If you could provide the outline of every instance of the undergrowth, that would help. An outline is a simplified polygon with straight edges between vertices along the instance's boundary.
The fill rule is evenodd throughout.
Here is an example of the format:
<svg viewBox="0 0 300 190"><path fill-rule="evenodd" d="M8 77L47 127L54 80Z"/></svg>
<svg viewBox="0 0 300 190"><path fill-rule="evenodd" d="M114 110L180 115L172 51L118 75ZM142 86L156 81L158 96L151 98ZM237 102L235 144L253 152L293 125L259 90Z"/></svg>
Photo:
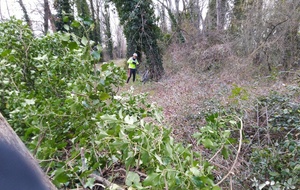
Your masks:
<svg viewBox="0 0 300 190"><path fill-rule="evenodd" d="M149 98L163 108L166 124L172 126L175 140L192 144L194 150L201 152L207 160L215 159L211 162L217 169L214 176L218 179L223 178L234 164L234 170L230 178L222 184L222 189L266 189L271 188L276 189L294 189L300 187L299 180L294 176L299 176L299 120L300 116L299 82L297 82L297 72L299 77L299 71L294 72L288 80L284 80L279 73L270 77L266 75L256 75L260 72L246 58L242 59L229 52L217 62L211 62L211 58L207 59L200 52L205 50L199 49L190 55L188 45L178 46L171 46L164 59L166 75L160 82L145 84L133 84L137 92L150 91ZM202 135L195 135L200 131L206 130L211 131L217 130L208 128L207 116L217 113L221 119L233 114L242 118L244 126L243 134L244 136L242 149L236 163L230 155L228 160L223 158L228 154L227 150L235 150L230 154L235 155L237 150L235 145L229 149L222 143L215 147L216 140L206 140ZM237 131L230 133L234 138L238 139ZM222 47L218 46L217 51L222 51ZM199 136L204 140L199 143ZM220 152L215 156L218 147ZM211 48L211 56L215 49ZM231 126L225 123L221 126ZM228 51L228 46L225 46Z"/></svg>

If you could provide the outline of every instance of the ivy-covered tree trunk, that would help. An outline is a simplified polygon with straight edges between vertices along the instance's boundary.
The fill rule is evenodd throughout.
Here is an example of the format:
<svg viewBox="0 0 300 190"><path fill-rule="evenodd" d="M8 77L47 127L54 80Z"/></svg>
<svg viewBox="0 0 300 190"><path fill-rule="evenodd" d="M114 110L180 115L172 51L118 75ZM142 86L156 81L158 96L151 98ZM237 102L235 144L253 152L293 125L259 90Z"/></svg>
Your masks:
<svg viewBox="0 0 300 190"><path fill-rule="evenodd" d="M100 33L99 35L100 29L100 22L98 22L98 17L97 19L96 11L94 5L94 1L92 0L88 1L90 2L91 12L91 16L95 25L95 27L93 29L93 35L92 39L96 42L100 44L101 42Z"/></svg>
<svg viewBox="0 0 300 190"><path fill-rule="evenodd" d="M233 15L233 17L231 23L231 29L233 33L237 32L237 31L241 30L242 19L244 18L245 14L245 10L244 3L245 5L245 0L234 0Z"/></svg>
<svg viewBox="0 0 300 190"><path fill-rule="evenodd" d="M156 81L160 79L164 72L164 69L162 63L162 56L157 43L157 40L159 36L159 28L155 23L157 22L157 18L155 17L153 3L151 0L139 1L125 0L110 0L115 3L119 16L121 24L124 26L124 32L127 42L127 53L128 57L132 55L132 53L137 52L140 58L143 51L146 56L146 63L150 73L150 79L154 80Z"/></svg>
<svg viewBox="0 0 300 190"><path fill-rule="evenodd" d="M56 0L54 3L54 7L57 11L56 20L56 27L57 31L66 31L64 28L64 26L65 24L70 25L74 19L73 8L72 10L71 1L69 0Z"/></svg>
<svg viewBox="0 0 300 190"><path fill-rule="evenodd" d="M51 182L47 176L43 172L35 158L31 154L27 148L10 126L0 112L0 142L1 150L10 150L7 152L1 152L1 164L9 164L7 163L2 163L6 160L10 158L5 157L8 152L14 157L10 159L10 169L10 174L15 174L18 175L14 177L19 181L13 181L9 175L9 174L4 176L1 173L1 188L6 188L2 186L6 186L5 184L9 183L8 180L11 180L11 185L8 187L15 188L21 186L25 189L31 188L32 189L39 189L44 190L46 189L53 190L57 189ZM5 166L0 164L0 170L2 170L0 173L5 171ZM17 179L18 176L23 176L27 179ZM28 168L29 170L25 170Z"/></svg>

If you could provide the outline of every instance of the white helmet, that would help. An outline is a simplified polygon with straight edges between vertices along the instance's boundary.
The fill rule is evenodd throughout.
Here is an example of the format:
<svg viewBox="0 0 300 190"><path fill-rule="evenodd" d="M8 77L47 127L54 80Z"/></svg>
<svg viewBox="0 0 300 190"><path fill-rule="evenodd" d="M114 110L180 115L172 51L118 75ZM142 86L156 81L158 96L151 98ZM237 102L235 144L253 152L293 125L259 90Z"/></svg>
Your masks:
<svg viewBox="0 0 300 190"><path fill-rule="evenodd" d="M137 57L138 56L137 53L132 53L134 54L132 55Z"/></svg>

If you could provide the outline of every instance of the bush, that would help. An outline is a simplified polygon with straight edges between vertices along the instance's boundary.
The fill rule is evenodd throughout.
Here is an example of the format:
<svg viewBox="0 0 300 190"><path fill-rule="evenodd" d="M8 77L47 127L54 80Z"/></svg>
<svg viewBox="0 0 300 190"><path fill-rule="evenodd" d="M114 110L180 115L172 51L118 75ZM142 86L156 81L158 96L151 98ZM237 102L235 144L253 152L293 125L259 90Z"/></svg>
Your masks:
<svg viewBox="0 0 300 190"><path fill-rule="evenodd" d="M295 189L300 186L300 180L298 176L300 175L300 141L298 135L300 131L300 108L299 104L291 99L292 95L281 95L277 93L273 93L268 97L261 99L260 104L266 112L267 126L260 129L260 133L262 134L261 145L257 144L253 149L250 159L252 172L253 184L257 189Z"/></svg>

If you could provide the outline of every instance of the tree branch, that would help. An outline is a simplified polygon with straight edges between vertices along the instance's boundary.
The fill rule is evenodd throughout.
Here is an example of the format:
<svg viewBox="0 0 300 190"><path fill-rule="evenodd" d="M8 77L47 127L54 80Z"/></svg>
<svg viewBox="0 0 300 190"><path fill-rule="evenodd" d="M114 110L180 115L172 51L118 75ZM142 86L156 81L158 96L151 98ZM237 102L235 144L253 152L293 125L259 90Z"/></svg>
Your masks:
<svg viewBox="0 0 300 190"><path fill-rule="evenodd" d="M240 134L239 145L236 155L234 162L232 165L231 169L229 171L216 185L220 185L227 177L233 173L233 169L234 169L236 164L241 150L242 144L242 138L243 124L241 119L239 118L241 125L239 132Z"/></svg>
<svg viewBox="0 0 300 190"><path fill-rule="evenodd" d="M125 190L125 189L116 184L112 183L106 179L102 177L95 174L90 174L90 177L95 179L96 181L101 183L109 189L124 190Z"/></svg>

